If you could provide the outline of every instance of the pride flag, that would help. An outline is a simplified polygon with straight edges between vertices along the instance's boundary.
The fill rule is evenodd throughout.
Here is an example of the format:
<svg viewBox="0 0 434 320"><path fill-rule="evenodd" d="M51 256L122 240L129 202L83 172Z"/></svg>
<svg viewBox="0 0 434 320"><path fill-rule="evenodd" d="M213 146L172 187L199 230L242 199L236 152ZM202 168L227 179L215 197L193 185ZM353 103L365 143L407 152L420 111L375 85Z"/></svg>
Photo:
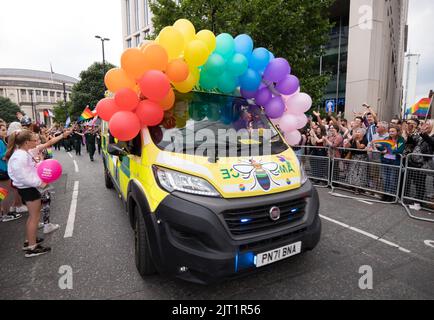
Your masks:
<svg viewBox="0 0 434 320"><path fill-rule="evenodd" d="M85 110L82 113L79 119L79 121L83 121L91 119L95 116L93 112L90 110L89 106L86 106Z"/></svg>
<svg viewBox="0 0 434 320"><path fill-rule="evenodd" d="M8 191L6 189L2 188L0 188L0 202L4 200L8 195Z"/></svg>
<svg viewBox="0 0 434 320"><path fill-rule="evenodd" d="M425 118L428 114L430 110L431 99L429 98L422 98L421 100L416 103L406 111L407 116L408 115L413 115L417 116L421 118Z"/></svg>
<svg viewBox="0 0 434 320"><path fill-rule="evenodd" d="M393 150L396 149L396 142L392 140L376 140L372 142L374 143L372 144L376 145L380 145L382 147L380 148L377 147L380 151L385 150L389 151L388 152L388 153L392 153Z"/></svg>

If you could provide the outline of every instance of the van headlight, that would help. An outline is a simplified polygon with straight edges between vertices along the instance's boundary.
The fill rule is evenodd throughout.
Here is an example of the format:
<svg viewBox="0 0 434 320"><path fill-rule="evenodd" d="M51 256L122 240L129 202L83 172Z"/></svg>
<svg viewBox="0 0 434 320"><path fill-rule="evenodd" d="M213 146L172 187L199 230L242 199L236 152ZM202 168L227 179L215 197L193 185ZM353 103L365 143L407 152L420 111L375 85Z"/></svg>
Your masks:
<svg viewBox="0 0 434 320"><path fill-rule="evenodd" d="M300 163L300 167L301 181L301 185L304 185L308 180L309 179L304 167L304 166L301 161Z"/></svg>
<svg viewBox="0 0 434 320"><path fill-rule="evenodd" d="M208 182L204 179L183 173L159 167L153 166L154 174L157 180L161 187L170 193L174 191L178 191L186 193L204 196L215 197L220 197L220 193Z"/></svg>

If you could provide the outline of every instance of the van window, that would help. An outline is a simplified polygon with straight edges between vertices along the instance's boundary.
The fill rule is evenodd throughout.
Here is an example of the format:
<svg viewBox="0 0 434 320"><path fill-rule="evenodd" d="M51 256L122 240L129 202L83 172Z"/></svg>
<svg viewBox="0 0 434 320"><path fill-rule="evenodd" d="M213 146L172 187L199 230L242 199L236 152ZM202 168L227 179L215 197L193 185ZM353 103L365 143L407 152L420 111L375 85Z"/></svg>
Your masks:
<svg viewBox="0 0 434 320"><path fill-rule="evenodd" d="M235 149L238 155L246 155L246 148L249 156L277 154L284 152L288 147L283 140L261 107L251 103L244 98L205 93L193 92L186 94L176 93L176 100L174 108L165 113L165 117L161 125L149 129L153 141L160 149L170 152L184 153L208 156L207 152L219 150L219 158L223 149ZM253 148L256 152L259 148L259 154L255 154Z"/></svg>

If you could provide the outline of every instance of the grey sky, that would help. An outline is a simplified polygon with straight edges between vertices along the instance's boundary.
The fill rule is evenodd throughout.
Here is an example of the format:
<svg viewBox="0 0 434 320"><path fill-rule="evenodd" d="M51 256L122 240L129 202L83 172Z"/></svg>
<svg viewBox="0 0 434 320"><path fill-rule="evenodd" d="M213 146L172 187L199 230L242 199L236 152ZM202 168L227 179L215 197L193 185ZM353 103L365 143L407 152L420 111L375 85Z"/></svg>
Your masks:
<svg viewBox="0 0 434 320"><path fill-rule="evenodd" d="M121 0L3 0L0 6L0 67L32 69L50 71L50 61L55 72L72 76L77 78L80 72L96 61L102 61L101 42L93 37L97 34L111 39L106 45L105 52L107 61L118 65L122 51ZM434 0L410 0L409 27L409 47L412 52L422 54L419 70L417 97L427 96L429 89L434 89L434 38L427 35L430 30L434 30Z"/></svg>

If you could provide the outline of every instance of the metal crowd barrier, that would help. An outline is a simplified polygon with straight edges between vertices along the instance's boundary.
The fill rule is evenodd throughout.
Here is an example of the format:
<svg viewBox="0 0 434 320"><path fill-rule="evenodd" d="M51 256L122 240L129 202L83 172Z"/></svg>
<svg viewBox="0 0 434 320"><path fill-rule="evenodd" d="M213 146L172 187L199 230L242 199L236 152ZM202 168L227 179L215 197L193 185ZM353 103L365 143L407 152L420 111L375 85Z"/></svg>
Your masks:
<svg viewBox="0 0 434 320"><path fill-rule="evenodd" d="M329 187L330 183L330 171L331 167L330 150L328 147L302 146L296 146L294 150L299 160L303 165L305 169L307 175L314 183L318 187ZM325 184L318 184L322 182Z"/></svg>
<svg viewBox="0 0 434 320"><path fill-rule="evenodd" d="M332 170L330 179L330 183L332 190L332 195L336 195L335 189L340 189L351 190L357 194L361 194L375 197L378 199L369 200L376 202L395 203L399 202L400 196L400 185L402 170L402 159L399 160L399 165L384 163L379 152L373 151L374 152L345 148L338 148L343 158L335 157L332 162ZM351 157L347 156L351 153Z"/></svg>
<svg viewBox="0 0 434 320"><path fill-rule="evenodd" d="M424 221L434 222L434 219L418 216L412 214L407 204L411 202L419 203L424 205L423 209L429 212L433 212L434 206L434 155L409 154L407 158L406 162L402 195L402 203L407 212L408 215L412 218Z"/></svg>

